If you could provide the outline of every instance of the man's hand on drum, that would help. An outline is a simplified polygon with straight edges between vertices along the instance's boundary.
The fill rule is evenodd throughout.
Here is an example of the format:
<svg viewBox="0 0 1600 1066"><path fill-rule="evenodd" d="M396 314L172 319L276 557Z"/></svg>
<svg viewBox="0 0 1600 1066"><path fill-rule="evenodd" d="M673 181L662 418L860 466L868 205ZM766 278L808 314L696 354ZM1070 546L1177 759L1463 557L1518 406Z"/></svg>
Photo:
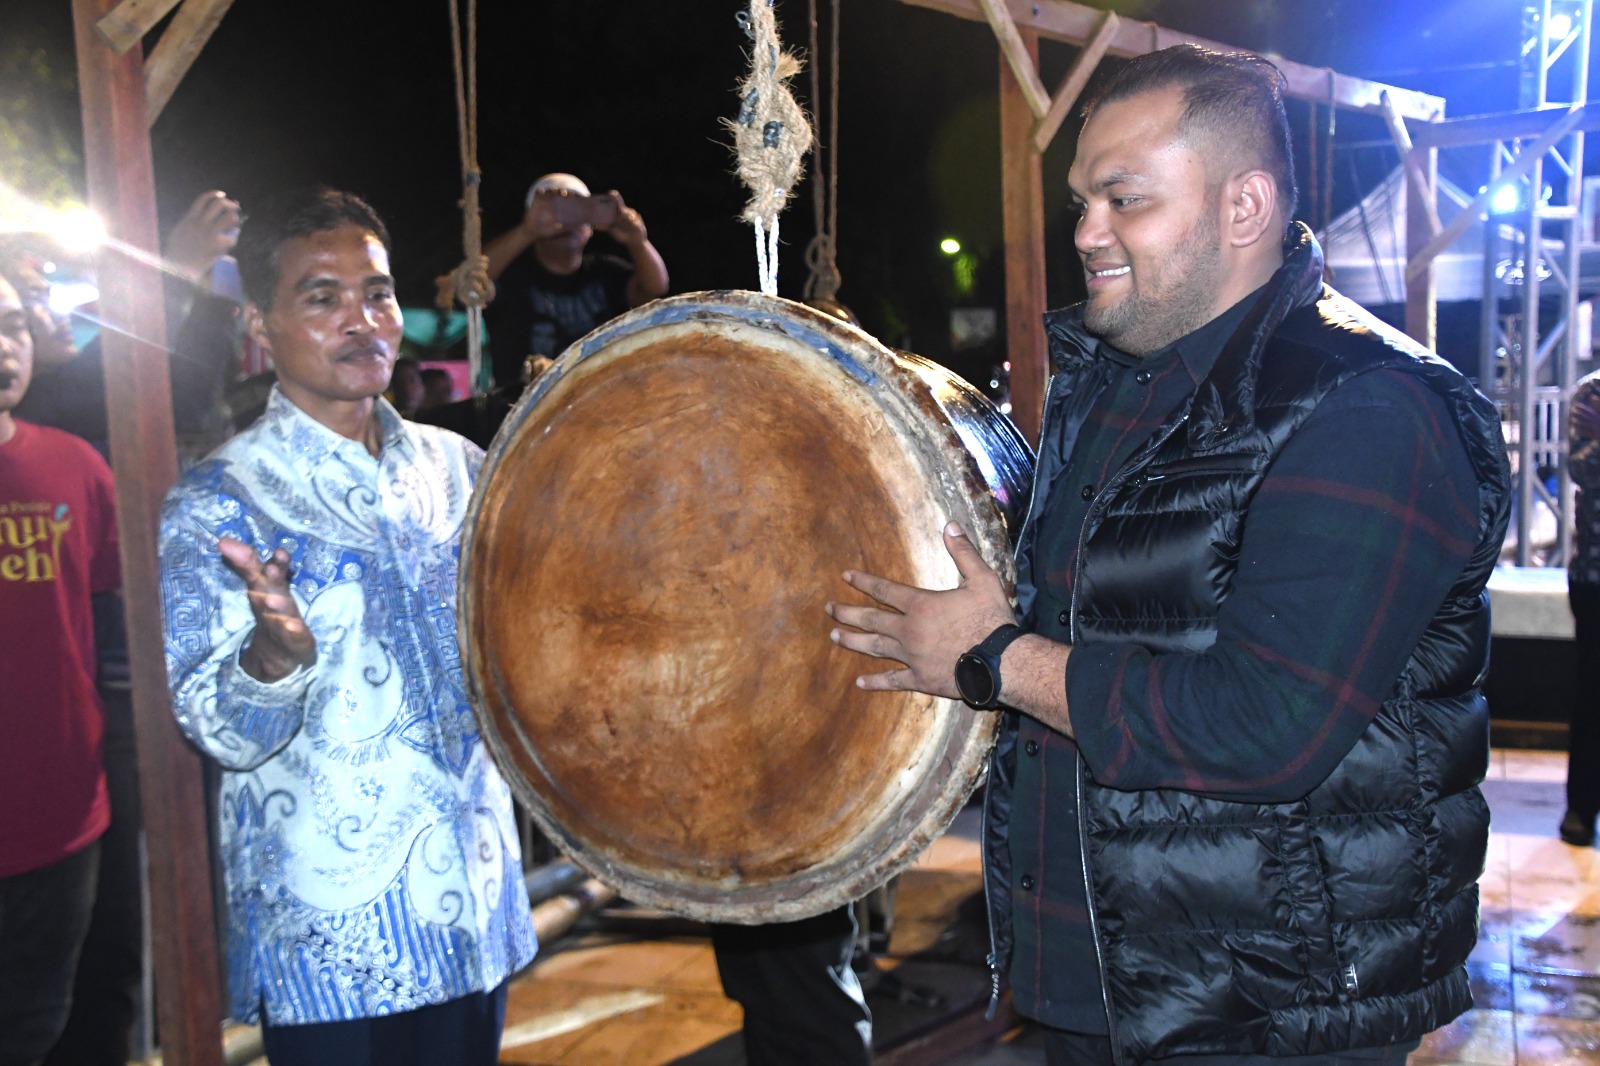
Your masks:
<svg viewBox="0 0 1600 1066"><path fill-rule="evenodd" d="M1015 615L998 575L987 565L961 527L952 521L944 529L944 542L960 574L959 586L948 591L921 589L859 571L846 571L843 579L883 607L829 602L826 609L831 617L851 629L835 627L829 635L835 643L854 651L904 664L904 668L862 675L856 685L872 690L913 690L950 698L959 698L954 679L955 660L1001 625L1015 620Z"/></svg>
<svg viewBox="0 0 1600 1066"><path fill-rule="evenodd" d="M253 547L235 538L221 537L218 543L223 560L245 583L256 626L250 641L240 654L240 665L248 675L260 681L271 683L286 677L299 667L312 665L318 659L315 638L300 613L289 587L290 557L284 549L277 549L263 562Z"/></svg>

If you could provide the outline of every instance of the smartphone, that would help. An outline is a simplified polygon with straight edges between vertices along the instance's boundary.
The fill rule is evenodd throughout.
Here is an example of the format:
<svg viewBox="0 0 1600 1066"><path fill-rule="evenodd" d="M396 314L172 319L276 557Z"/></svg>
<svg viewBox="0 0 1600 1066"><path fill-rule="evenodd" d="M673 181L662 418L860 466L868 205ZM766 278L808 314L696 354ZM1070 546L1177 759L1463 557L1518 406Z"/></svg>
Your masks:
<svg viewBox="0 0 1600 1066"><path fill-rule="evenodd" d="M605 229L615 222L618 212L617 200L610 195L590 196L564 194L555 196L553 207L555 220L566 227L589 225L597 229Z"/></svg>

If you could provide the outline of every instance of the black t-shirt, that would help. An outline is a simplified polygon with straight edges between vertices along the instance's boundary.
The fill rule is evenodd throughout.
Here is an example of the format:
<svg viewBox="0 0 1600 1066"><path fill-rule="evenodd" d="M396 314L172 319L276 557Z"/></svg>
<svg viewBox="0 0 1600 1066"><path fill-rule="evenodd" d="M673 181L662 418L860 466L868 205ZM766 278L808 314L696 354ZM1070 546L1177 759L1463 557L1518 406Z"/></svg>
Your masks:
<svg viewBox="0 0 1600 1066"><path fill-rule="evenodd" d="M586 253L578 270L569 275L557 275L547 270L530 250L513 261L497 281L498 295L486 311L495 381L503 387L521 384L523 363L530 354L557 357L575 340L629 309L627 289L634 272L631 264L614 256Z"/></svg>

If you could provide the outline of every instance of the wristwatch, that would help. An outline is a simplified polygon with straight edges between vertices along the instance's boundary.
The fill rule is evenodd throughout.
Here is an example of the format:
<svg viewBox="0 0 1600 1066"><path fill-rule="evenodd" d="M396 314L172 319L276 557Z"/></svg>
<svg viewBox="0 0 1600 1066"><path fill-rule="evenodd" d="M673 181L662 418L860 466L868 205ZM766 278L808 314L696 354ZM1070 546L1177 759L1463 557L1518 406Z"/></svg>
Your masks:
<svg viewBox="0 0 1600 1066"><path fill-rule="evenodd" d="M1026 631L1016 624L1008 623L997 627L988 637L958 658L955 668L955 677L958 690L963 700L976 709L994 709L1000 706L999 699L1002 687L999 665L1004 650Z"/></svg>

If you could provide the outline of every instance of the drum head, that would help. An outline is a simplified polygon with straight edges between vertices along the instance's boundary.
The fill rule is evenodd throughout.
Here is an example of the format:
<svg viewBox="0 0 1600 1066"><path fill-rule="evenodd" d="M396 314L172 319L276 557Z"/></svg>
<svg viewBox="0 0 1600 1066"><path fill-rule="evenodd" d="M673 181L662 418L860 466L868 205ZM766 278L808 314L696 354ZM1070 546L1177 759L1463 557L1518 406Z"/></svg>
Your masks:
<svg viewBox="0 0 1600 1066"><path fill-rule="evenodd" d="M958 576L939 535L947 518L963 522L987 559L1011 580L1005 523L979 470L917 372L862 332L803 306L748 293L706 293L665 300L638 309L576 344L528 391L499 432L476 487L463 546L460 624L465 668L486 740L500 768L546 834L582 865L632 899L708 921L754 923L799 919L848 903L898 871L947 825L981 776L997 717L923 694L864 692L854 677L893 666L832 645L827 600L862 601L840 576L853 567L924 587L953 588Z"/></svg>

